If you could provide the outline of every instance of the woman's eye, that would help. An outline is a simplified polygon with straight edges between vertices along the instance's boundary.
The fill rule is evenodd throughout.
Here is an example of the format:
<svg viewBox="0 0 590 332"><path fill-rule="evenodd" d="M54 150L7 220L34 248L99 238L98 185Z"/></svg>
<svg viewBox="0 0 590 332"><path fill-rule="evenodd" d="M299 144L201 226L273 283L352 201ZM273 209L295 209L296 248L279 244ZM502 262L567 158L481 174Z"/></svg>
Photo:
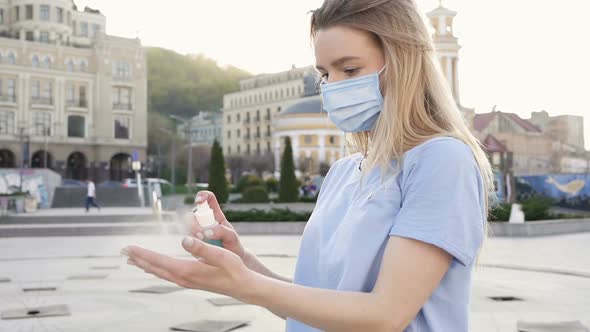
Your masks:
<svg viewBox="0 0 590 332"><path fill-rule="evenodd" d="M320 78L320 82L327 82L328 78L328 73L324 73L326 74L322 74Z"/></svg>
<svg viewBox="0 0 590 332"><path fill-rule="evenodd" d="M343 71L349 76L351 76L357 73L359 69L357 68L348 68Z"/></svg>

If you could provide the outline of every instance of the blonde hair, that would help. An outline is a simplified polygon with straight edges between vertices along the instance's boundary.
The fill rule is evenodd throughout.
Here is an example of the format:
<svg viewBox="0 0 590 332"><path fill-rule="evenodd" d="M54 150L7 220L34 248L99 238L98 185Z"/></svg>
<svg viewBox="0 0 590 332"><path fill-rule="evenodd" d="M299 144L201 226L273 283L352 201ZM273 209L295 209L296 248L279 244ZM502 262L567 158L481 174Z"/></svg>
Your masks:
<svg viewBox="0 0 590 332"><path fill-rule="evenodd" d="M429 139L440 136L449 136L457 138L467 144L471 149L481 173L485 188L485 206L486 222L490 206L495 201L494 180L493 170L481 144L468 128L443 74L426 24L413 0L325 0L322 6L312 12L310 33L312 40L318 30L336 25L346 26L371 33L383 49L386 68L380 79L384 100L383 110L372 131L345 134L348 150L361 152L366 158L363 162L363 175L379 164L383 168L382 177L391 167L391 160L401 160L403 153ZM396 163L397 172L401 163ZM484 228L487 235L487 221ZM372 140L380 144L371 144Z"/></svg>

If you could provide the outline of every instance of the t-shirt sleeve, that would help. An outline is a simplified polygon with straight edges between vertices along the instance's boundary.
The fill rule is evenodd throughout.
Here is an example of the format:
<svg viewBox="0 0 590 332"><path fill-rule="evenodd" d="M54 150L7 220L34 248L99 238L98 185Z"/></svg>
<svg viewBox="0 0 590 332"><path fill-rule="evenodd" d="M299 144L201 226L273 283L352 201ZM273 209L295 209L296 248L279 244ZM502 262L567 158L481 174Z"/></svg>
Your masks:
<svg viewBox="0 0 590 332"><path fill-rule="evenodd" d="M390 230L390 235L413 239L434 245L448 252L456 261L465 266L471 265L483 241L484 231L483 185L479 169L470 148L458 139L444 139L425 143L412 154L408 155L404 162L401 187L402 201L400 210Z"/></svg>

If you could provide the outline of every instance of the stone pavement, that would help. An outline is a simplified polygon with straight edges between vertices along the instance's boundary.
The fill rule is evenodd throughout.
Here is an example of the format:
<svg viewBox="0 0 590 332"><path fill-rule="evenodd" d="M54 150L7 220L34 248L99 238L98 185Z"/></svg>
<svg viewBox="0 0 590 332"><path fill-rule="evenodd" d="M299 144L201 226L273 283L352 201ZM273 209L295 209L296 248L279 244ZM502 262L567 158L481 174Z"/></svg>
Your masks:
<svg viewBox="0 0 590 332"><path fill-rule="evenodd" d="M126 264L118 250L129 244L138 244L168 254L190 258L180 246L180 235L164 233L160 235L135 235L113 236L6 238L0 239L0 278L10 278L11 282L0 282L0 311L41 305L68 304L72 316L14 320L0 320L0 331L61 331L65 332L96 331L167 331L170 326L200 319L250 320L250 326L236 330L242 332L283 331L285 323L263 308L247 305L216 307L205 300L217 296L208 292L184 290L162 295L129 292L129 290L165 283ZM545 321L580 320L586 327L590 325L590 233L534 238L492 238L487 241L474 274L471 316L471 332L499 332L516 331L516 320ZM300 236L243 236L244 244L260 256L262 260L274 270L285 275L292 275L300 240ZM67 278L78 274L108 274L107 279L89 280L73 280ZM21 292L23 287L56 286L57 291ZM516 296L523 301L495 302L489 296ZM573 271L579 275L566 274Z"/></svg>

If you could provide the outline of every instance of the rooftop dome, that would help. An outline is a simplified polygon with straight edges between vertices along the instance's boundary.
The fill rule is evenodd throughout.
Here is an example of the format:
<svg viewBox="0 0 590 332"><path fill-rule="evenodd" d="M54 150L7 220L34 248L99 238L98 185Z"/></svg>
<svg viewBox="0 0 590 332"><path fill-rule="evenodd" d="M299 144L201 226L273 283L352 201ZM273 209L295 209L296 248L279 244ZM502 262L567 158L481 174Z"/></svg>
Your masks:
<svg viewBox="0 0 590 332"><path fill-rule="evenodd" d="M322 112L321 96L313 96L304 99L294 104L280 112L280 115L299 114L318 114Z"/></svg>

